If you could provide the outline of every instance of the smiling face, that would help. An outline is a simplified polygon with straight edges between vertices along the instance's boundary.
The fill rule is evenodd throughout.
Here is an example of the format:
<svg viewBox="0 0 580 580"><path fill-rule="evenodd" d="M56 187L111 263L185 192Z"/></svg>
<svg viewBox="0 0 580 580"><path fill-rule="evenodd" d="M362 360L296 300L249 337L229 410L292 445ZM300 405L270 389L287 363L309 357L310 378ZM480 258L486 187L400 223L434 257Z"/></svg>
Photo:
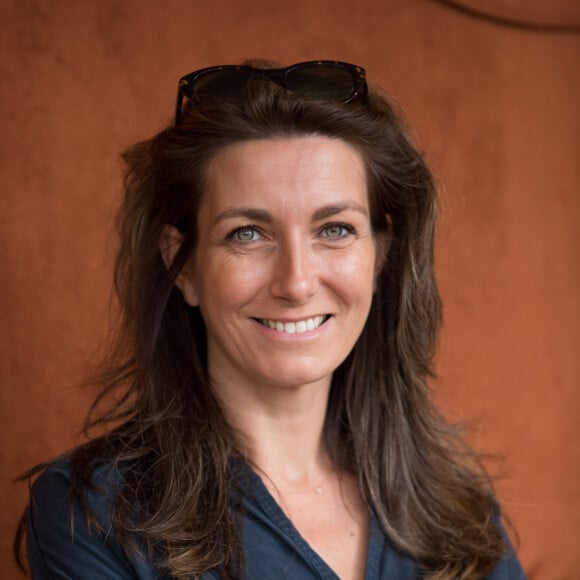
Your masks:
<svg viewBox="0 0 580 580"><path fill-rule="evenodd" d="M286 387L321 382L329 384L333 372L351 351L365 323L370 307L377 264L377 244L371 228L365 171L361 155L344 141L318 136L279 138L239 143L220 151L208 165L205 194L198 215L199 236L196 251L180 276L179 284L187 302L200 308L207 330L209 376L214 384L259 385Z"/></svg>

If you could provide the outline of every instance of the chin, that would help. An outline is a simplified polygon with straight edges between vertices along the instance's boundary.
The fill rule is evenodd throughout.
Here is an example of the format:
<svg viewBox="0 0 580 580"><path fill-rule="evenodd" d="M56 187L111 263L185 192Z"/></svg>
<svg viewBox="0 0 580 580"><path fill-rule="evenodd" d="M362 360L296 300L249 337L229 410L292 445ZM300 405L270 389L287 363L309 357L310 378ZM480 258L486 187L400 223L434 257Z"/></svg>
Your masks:
<svg viewBox="0 0 580 580"><path fill-rule="evenodd" d="M274 386L290 388L321 383L330 383L334 368L323 369L317 360L314 365L305 365L301 366L295 363L294 364L282 365L268 372L262 374L262 382Z"/></svg>

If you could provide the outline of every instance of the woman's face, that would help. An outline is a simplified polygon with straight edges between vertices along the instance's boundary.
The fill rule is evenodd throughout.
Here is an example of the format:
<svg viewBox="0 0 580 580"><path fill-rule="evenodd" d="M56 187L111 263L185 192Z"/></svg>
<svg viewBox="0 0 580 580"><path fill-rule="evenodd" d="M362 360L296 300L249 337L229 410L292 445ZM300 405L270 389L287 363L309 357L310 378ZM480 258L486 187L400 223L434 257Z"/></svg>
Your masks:
<svg viewBox="0 0 580 580"><path fill-rule="evenodd" d="M188 303L200 307L207 331L209 376L216 387L225 383L240 385L288 387L319 382L329 383L332 374L352 349L364 325L370 308L377 265L377 242L371 229L365 171L360 153L343 141L319 136L248 141L228 147L217 154L208 167L206 188L198 217L199 237L196 251L181 276L180 286Z"/></svg>

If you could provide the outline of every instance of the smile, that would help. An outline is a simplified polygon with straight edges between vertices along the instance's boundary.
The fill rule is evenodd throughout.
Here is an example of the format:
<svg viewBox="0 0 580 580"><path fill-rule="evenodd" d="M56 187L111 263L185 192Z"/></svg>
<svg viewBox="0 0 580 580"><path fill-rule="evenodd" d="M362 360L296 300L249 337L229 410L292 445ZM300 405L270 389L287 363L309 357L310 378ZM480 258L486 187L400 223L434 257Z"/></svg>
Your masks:
<svg viewBox="0 0 580 580"><path fill-rule="evenodd" d="M318 316L294 322L283 322L266 319L255 319L261 324L279 332L282 332L290 334L298 334L311 331L317 328L327 321L330 316L326 315L324 316Z"/></svg>

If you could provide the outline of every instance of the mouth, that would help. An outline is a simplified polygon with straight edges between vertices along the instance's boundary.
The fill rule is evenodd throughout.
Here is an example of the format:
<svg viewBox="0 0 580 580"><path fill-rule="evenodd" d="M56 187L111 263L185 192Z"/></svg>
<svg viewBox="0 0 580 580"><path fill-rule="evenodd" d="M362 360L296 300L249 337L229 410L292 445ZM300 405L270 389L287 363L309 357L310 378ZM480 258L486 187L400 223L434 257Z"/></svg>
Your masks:
<svg viewBox="0 0 580 580"><path fill-rule="evenodd" d="M330 315L325 315L321 316L317 316L293 322L284 322L267 319L254 319L259 323L273 330L289 334L300 334L314 330L326 322L330 317Z"/></svg>

